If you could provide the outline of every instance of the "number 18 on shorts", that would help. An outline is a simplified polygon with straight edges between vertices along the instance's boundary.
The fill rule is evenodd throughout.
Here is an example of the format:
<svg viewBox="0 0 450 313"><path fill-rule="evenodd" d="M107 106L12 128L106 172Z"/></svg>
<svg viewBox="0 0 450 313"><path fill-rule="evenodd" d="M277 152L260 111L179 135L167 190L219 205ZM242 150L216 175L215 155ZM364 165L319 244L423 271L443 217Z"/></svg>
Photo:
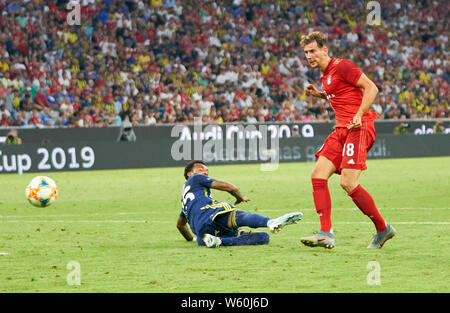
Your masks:
<svg viewBox="0 0 450 313"><path fill-rule="evenodd" d="M336 169L336 173L340 174L341 170L345 168L365 170L367 168L366 163L367 154L375 142L376 134L373 121L364 122L360 128L348 129L344 127L337 127L326 139L323 146L316 154L316 158L323 156L332 161Z"/></svg>

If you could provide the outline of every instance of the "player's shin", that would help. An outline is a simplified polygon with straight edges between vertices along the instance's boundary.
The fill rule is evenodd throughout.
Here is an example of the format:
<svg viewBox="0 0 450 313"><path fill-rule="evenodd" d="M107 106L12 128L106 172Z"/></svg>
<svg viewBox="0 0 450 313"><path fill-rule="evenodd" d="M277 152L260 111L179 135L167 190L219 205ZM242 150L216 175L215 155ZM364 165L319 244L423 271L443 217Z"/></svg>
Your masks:
<svg viewBox="0 0 450 313"><path fill-rule="evenodd" d="M313 197L316 210L319 216L321 226L321 230L326 232L330 232L332 227L331 218L331 198L330 193L328 187L328 182L326 179L316 178L312 178L313 193Z"/></svg>
<svg viewBox="0 0 450 313"><path fill-rule="evenodd" d="M385 221L379 212L371 195L359 184L357 187L348 193L348 194L361 211L371 219L375 226L377 232L383 232L386 228L386 223Z"/></svg>

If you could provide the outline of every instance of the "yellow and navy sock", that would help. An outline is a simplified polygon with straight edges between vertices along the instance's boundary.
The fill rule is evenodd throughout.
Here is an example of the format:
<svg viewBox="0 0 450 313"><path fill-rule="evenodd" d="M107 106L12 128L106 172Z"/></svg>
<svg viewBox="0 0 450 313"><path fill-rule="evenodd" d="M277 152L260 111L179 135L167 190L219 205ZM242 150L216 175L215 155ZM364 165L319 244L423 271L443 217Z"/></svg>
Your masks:
<svg viewBox="0 0 450 313"><path fill-rule="evenodd" d="M236 210L233 215L232 217L232 221L233 225L235 228L245 226L252 228L256 228L265 227L267 226L267 222L271 219L262 215L252 213L244 211Z"/></svg>

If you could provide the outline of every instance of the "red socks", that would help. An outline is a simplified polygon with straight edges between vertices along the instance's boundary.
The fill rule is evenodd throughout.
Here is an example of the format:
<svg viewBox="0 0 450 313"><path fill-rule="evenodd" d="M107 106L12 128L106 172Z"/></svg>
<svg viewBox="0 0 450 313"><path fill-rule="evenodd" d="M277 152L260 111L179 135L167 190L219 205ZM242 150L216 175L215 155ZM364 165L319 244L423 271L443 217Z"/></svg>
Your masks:
<svg viewBox="0 0 450 313"><path fill-rule="evenodd" d="M374 201L370 194L364 189L359 185L348 194L361 211L370 218L375 225L377 232L385 231L386 227L386 224L375 205Z"/></svg>
<svg viewBox="0 0 450 313"><path fill-rule="evenodd" d="M323 231L330 232L331 228L331 199L328 187L328 183L326 179L312 178L313 193L313 197L316 210L319 216L321 225L321 230Z"/></svg>
<svg viewBox="0 0 450 313"><path fill-rule="evenodd" d="M331 199L328 187L328 182L326 179L312 178L313 196L315 207L320 219L321 227L322 231L330 232L332 227L331 218ZM348 194L361 211L371 219L375 226L377 232L383 232L386 228L386 223L380 214L371 195L359 185Z"/></svg>

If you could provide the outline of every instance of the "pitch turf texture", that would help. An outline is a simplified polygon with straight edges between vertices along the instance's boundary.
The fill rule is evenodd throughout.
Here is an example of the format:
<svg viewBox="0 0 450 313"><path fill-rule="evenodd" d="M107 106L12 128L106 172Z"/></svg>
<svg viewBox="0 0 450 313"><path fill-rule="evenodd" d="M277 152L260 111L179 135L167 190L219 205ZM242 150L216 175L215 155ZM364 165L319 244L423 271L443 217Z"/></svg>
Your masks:
<svg viewBox="0 0 450 313"><path fill-rule="evenodd" d="M368 168L359 181L373 196L382 214L398 230L398 235L380 250L366 250L375 230L369 219L358 210L339 185L339 176L333 176L329 183L333 207L332 215L336 241L336 249L328 250L303 246L299 239L319 229L318 217L314 210L309 176L314 163L282 163L276 171L263 173L258 165L233 165L209 166L210 176L234 183L252 201L238 205L240 209L273 217L294 211L304 212L304 218L299 224L285 227L278 235L271 235L271 243L262 246L228 247L209 249L184 240L175 227L180 208L180 193L184 181L182 168L41 173L53 178L59 186L59 199L49 208L33 208L25 199L24 188L36 173L0 175L0 292L213 292L276 292L291 293L314 292L449 292L450 246L450 157L435 158L368 160ZM213 190L213 197L222 201L233 201L232 197L226 193ZM79 264L79 286L73 271L77 268L68 266L73 260Z"/></svg>

